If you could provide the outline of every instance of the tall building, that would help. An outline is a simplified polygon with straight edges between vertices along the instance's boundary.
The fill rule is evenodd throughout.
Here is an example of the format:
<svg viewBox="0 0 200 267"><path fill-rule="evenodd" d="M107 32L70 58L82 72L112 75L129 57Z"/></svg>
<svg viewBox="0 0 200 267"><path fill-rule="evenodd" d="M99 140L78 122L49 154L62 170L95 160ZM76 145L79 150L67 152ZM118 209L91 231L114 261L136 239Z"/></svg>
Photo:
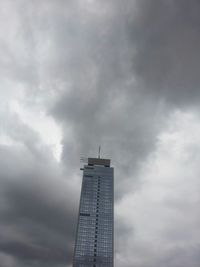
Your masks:
<svg viewBox="0 0 200 267"><path fill-rule="evenodd" d="M88 164L83 166L83 176L81 193L76 238L73 263L73 267L113 267L113 226L114 212L113 204L114 191L113 193L114 185L114 171L112 167L110 167L110 159L92 158L88 158Z"/></svg>

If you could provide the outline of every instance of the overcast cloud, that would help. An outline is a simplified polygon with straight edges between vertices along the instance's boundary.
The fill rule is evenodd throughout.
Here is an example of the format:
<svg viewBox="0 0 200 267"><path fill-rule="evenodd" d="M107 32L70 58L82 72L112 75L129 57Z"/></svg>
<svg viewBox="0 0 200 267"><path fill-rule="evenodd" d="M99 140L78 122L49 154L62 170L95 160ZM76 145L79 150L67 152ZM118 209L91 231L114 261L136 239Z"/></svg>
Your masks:
<svg viewBox="0 0 200 267"><path fill-rule="evenodd" d="M110 158L115 170L115 267L189 267L198 267L200 259L200 215L199 211L200 193L200 110L200 53L200 2L196 0L189 1L161 0L106 1L84 0L37 0L33 1L17 0L1 0L0 5L0 17L1 21L0 36L0 267L52 267L72 267L72 260L81 184L80 157L97 156L98 145L102 145L102 157Z"/></svg>

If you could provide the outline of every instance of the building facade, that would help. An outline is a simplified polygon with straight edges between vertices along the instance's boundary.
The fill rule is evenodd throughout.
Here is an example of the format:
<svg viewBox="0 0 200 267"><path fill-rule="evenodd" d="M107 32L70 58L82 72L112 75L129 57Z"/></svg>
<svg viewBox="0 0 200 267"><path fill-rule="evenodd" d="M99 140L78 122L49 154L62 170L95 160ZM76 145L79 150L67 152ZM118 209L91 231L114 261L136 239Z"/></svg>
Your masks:
<svg viewBox="0 0 200 267"><path fill-rule="evenodd" d="M84 165L83 172L83 176L81 193L76 238L73 263L73 267L113 267L113 244L114 204L113 197L114 199L114 171L112 167L110 167L110 160L97 158L88 158L88 165Z"/></svg>

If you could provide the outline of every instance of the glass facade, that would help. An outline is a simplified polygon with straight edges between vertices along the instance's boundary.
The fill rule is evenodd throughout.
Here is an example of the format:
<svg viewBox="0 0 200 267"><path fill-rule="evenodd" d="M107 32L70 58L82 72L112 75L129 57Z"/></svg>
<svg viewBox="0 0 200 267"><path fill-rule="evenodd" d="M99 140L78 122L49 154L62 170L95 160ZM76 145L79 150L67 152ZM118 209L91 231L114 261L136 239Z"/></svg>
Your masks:
<svg viewBox="0 0 200 267"><path fill-rule="evenodd" d="M114 185L113 176L113 167L102 165L85 165L83 171L83 177L78 220L76 239L73 263L73 267L113 267L113 196L113 189Z"/></svg>

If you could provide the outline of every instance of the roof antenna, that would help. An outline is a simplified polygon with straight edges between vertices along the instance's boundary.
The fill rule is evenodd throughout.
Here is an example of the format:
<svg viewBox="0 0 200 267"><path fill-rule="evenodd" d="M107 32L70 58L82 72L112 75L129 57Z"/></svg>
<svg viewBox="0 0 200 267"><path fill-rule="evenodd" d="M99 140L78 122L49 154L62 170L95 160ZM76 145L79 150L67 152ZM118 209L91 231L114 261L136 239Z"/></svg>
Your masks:
<svg viewBox="0 0 200 267"><path fill-rule="evenodd" d="M98 157L100 160L100 156L101 146L99 146Z"/></svg>

